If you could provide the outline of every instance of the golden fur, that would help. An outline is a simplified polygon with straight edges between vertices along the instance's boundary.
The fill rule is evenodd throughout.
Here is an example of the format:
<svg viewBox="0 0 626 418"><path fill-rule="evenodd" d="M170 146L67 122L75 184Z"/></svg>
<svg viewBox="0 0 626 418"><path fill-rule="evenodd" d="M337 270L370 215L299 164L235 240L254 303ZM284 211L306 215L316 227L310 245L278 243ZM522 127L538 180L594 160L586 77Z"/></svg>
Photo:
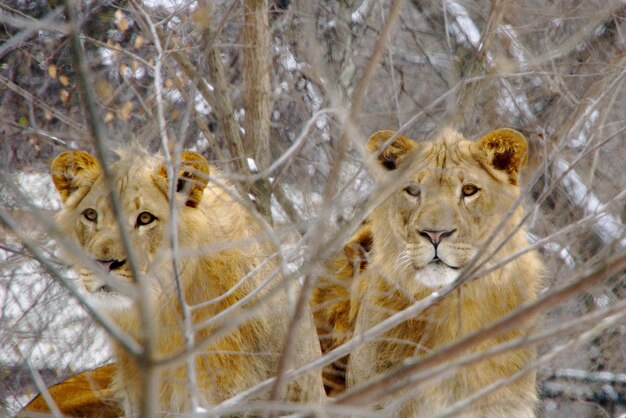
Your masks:
<svg viewBox="0 0 626 418"><path fill-rule="evenodd" d="M343 253L330 262L328 277L322 278L312 302L319 334L337 333L338 337L322 345L326 352L351 336L351 329L357 335L443 286L453 282L519 196L518 173L526 162L527 144L523 135L509 129L500 129L490 133L477 142L468 141L455 131L445 130L433 141L418 143L400 135L382 150L383 145L391 139L394 131L381 131L373 135L368 142L368 150L376 156L375 177L380 179L400 172L397 190L372 212L368 225L363 226L351 240L348 247L365 242L372 250L360 259L360 269L355 269L354 259ZM464 284L453 294L414 318L399 325L377 340L360 346L349 357L347 376L348 386L358 385L393 369L409 358L421 356L480 328L535 298L541 284L542 263L534 252L529 252L491 273ZM489 384L511 375L535 358L534 348L522 347L456 371L450 376L389 397L377 406L385 410L384 416L403 417L431 417ZM532 418L537 398L534 373L530 373L480 400L458 416L476 418L495 417ZM488 250L510 233L511 237L485 265L494 264L528 245L523 229L513 230L524 214L520 206L508 219L503 230ZM480 351L499 343L521 336L529 330L532 324L522 324L518 329L482 343L471 351Z"/></svg>
<svg viewBox="0 0 626 418"><path fill-rule="evenodd" d="M327 353L352 338L358 306L358 298L363 292L365 284L361 279L361 273L366 269L372 244L371 227L369 223L364 223L345 245L343 251L331 259L326 266L326 271L330 274L318 278L317 285L313 290L310 301L323 353ZM348 356L346 356L324 368L323 374L325 387L328 394L332 396L341 392L345 389L345 373L347 365Z"/></svg>
<svg viewBox="0 0 626 418"><path fill-rule="evenodd" d="M203 323L231 306L255 289L276 269L276 262L270 261L273 247L264 243L265 238L257 221L236 200L231 186L208 183L209 165L202 156L191 152L182 152L176 193L179 276L186 301L191 306L214 300L192 312L194 326ZM60 154L52 163L52 178L63 200L63 208L57 216L57 223L61 231L76 242L88 256L111 274L96 274L77 257L72 256L81 283L90 294L92 300L125 331L140 342L145 337L135 301L127 293L135 281L108 198L108 190L98 161L86 152L73 151ZM167 170L161 160L141 151L119 151L120 159L109 166L136 258L140 280L145 280L150 289L150 302L156 323L155 335L151 336L158 359L181 352L184 347L183 319L176 291L169 230L170 208ZM196 355L195 360L200 406L209 407L275 374L289 321L285 291L275 293L255 316ZM171 414L190 411L185 366L179 365L161 370L158 391L160 413ZM124 400L128 412L137 412L141 394L140 370L134 359L118 344L113 344L119 365L114 381L114 392ZM320 352L311 316L302 318L290 367L301 365L319 356ZM287 398L292 401L321 402L324 396L320 372L310 374L288 385ZM201 327L194 336L196 342L209 338L214 327L226 324L227 318L210 327ZM265 295L268 289L275 286L275 279L249 303ZM230 314L228 319L245 309L245 305ZM239 283L249 273L249 278Z"/></svg>
<svg viewBox="0 0 626 418"><path fill-rule="evenodd" d="M110 387L115 369L115 365L110 364L71 376L63 381L48 388L48 392L59 409L65 416L74 417L107 418L115 418L123 415L123 411L114 396ZM42 395L39 395L18 413L18 417L50 416L50 410Z"/></svg>

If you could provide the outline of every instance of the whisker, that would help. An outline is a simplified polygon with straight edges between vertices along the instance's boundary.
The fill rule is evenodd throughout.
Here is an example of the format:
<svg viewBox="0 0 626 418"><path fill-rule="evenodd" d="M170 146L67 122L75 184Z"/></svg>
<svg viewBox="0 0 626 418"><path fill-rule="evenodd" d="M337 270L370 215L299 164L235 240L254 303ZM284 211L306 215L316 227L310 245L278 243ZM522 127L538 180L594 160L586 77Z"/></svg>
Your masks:
<svg viewBox="0 0 626 418"><path fill-rule="evenodd" d="M397 255L395 261L394 259L393 269L395 272L399 272L409 266L410 266L411 262L411 258L409 250L405 249Z"/></svg>

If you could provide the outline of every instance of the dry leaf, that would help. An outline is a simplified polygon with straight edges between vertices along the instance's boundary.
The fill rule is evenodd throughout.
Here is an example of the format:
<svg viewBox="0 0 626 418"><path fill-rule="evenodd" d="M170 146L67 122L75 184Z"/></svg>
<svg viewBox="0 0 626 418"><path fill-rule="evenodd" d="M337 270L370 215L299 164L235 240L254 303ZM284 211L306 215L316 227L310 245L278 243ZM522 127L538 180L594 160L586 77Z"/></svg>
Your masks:
<svg viewBox="0 0 626 418"><path fill-rule="evenodd" d="M121 64L119 67L119 72L122 76L127 77L129 77L131 73L130 70L126 64Z"/></svg>
<svg viewBox="0 0 626 418"><path fill-rule="evenodd" d="M122 33L126 31L128 28L130 23L122 11L118 9L115 13L116 23L116 24L118 28Z"/></svg>
<svg viewBox="0 0 626 418"><path fill-rule="evenodd" d="M68 77L64 75L60 75L58 78L59 81L62 85L67 87L69 85L70 81Z"/></svg>
<svg viewBox="0 0 626 418"><path fill-rule="evenodd" d="M124 121L128 121L130 118L133 107L133 105L131 101L126 101L121 107L119 111L119 118L123 120Z"/></svg>
<svg viewBox="0 0 626 418"><path fill-rule="evenodd" d="M112 89L107 82L101 79L96 82L96 84L95 89L96 93L101 100L106 101L110 99L113 93Z"/></svg>
<svg viewBox="0 0 626 418"><path fill-rule="evenodd" d="M61 89L60 92L60 98L62 102L63 103L67 103L69 99L70 95L68 91L64 89Z"/></svg>
<svg viewBox="0 0 626 418"><path fill-rule="evenodd" d="M111 122L114 118L115 117L113 113L111 112L107 112L104 119L106 123Z"/></svg>
<svg viewBox="0 0 626 418"><path fill-rule="evenodd" d="M54 65L50 65L48 68L48 74L51 78L56 79L57 75L57 67Z"/></svg>
<svg viewBox="0 0 626 418"><path fill-rule="evenodd" d="M134 47L137 49L141 48L141 47L144 43L144 37L140 35L138 35L135 40L134 43Z"/></svg>
<svg viewBox="0 0 626 418"><path fill-rule="evenodd" d="M117 43L112 43L111 52L113 57L118 58L122 50L122 47L120 43L116 42Z"/></svg>

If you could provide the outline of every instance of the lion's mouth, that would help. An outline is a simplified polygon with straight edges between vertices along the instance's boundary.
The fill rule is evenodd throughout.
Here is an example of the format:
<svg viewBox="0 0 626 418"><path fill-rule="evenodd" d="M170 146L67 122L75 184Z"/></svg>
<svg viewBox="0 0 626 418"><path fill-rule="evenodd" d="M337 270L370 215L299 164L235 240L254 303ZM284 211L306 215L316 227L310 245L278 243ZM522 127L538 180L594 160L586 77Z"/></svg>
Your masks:
<svg viewBox="0 0 626 418"><path fill-rule="evenodd" d="M117 270L126 264L126 259L119 260L113 259L110 259L106 260L95 260L99 263L106 269L109 271Z"/></svg>
<svg viewBox="0 0 626 418"><path fill-rule="evenodd" d="M114 290L111 286L104 284L103 285L97 288L93 293L96 294L110 294L114 292Z"/></svg>
<svg viewBox="0 0 626 418"><path fill-rule="evenodd" d="M431 261L429 264L436 266L446 267L454 270L458 270L461 268L457 266L453 266L445 262L437 256L435 256Z"/></svg>

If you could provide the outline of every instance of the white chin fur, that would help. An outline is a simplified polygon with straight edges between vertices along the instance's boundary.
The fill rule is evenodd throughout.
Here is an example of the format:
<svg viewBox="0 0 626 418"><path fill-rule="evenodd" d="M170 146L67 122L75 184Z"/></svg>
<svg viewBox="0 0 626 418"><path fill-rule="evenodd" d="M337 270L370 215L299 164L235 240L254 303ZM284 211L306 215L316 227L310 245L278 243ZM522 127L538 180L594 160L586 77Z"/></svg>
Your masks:
<svg viewBox="0 0 626 418"><path fill-rule="evenodd" d="M117 312L131 308L133 303L132 299L116 292L96 292L89 295L90 300L96 309L105 312Z"/></svg>
<svg viewBox="0 0 626 418"><path fill-rule="evenodd" d="M417 271L414 277L416 281L425 286L432 289L436 289L448 285L458 278L459 274L459 271L452 268L441 263L430 263Z"/></svg>

